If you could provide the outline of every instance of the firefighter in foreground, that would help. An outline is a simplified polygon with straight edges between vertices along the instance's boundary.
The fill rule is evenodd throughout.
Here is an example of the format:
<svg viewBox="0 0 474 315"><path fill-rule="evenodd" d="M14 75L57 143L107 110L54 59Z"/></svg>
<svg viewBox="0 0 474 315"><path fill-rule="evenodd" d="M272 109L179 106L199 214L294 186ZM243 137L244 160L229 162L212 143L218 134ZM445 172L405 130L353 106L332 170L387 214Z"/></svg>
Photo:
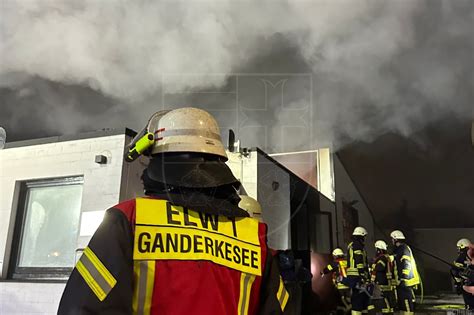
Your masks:
<svg viewBox="0 0 474 315"><path fill-rule="evenodd" d="M402 314L414 314L415 300L414 288L420 284L420 280L415 260L413 256L412 251L409 246L405 242L405 238L404 233L398 230L394 230L390 235L390 236L395 247L394 250L395 262L397 270L398 278L397 294L398 298L398 307Z"/></svg>
<svg viewBox="0 0 474 315"><path fill-rule="evenodd" d="M333 283L337 290L339 294L339 299L337 307L337 314L348 314L351 309L351 295L350 288L341 281L347 276L347 261L345 258L344 252L339 248L335 248L332 253L333 258L333 262L326 267L324 269L321 273L321 277L327 274L332 274Z"/></svg>
<svg viewBox="0 0 474 315"><path fill-rule="evenodd" d="M182 108L174 110L158 112L151 117L146 128L134 139L125 160L131 161L143 154L150 156L150 162L142 176L146 198L138 198L118 204L107 211L102 223L94 235L71 275L61 299L58 314L171 314L175 315L184 314L282 314L289 297L281 280L276 262L272 257L266 243L266 226L251 217L237 205L240 199L236 192L240 185L225 163L227 159L217 123L211 115L204 111L194 108Z"/></svg>
<svg viewBox="0 0 474 315"><path fill-rule="evenodd" d="M371 303L373 307L371 313L375 314L377 311L386 314L393 314L394 310L393 308L396 302L396 294L393 287L394 267L389 255L387 253L387 246L386 242L382 240L378 240L375 244L376 256L371 268L371 282L377 286L377 292L380 292L379 296L374 296Z"/></svg>
<svg viewBox="0 0 474 315"><path fill-rule="evenodd" d="M371 287L369 281L369 271L366 251L365 250L365 238L368 234L365 228L361 227L356 227L353 232L352 237L352 242L348 245L347 264L347 277L343 282L352 289L351 301L352 307L352 314L358 314L367 313L370 302Z"/></svg>
<svg viewBox="0 0 474 315"><path fill-rule="evenodd" d="M471 244L470 240L464 238L457 241L458 256L454 263L453 267L451 269L451 273L453 277L455 282L456 292L463 295L465 305L467 310L474 310L474 296L463 289L463 285L470 285L469 281L464 276L465 271L470 268L470 260L468 256L468 251Z"/></svg>

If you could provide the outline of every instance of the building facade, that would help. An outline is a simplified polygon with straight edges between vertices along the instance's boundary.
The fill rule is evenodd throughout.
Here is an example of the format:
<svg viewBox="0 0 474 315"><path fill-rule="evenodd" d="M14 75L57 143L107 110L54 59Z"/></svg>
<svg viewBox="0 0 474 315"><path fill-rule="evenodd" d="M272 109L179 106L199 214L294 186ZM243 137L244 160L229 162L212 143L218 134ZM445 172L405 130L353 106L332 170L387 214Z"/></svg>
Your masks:
<svg viewBox="0 0 474 315"><path fill-rule="evenodd" d="M123 163L124 150L136 132L127 129L122 131L106 131L9 143L0 153L0 273L0 314L55 314L63 290L69 274L101 221L106 209L120 202L143 194L140 178L148 160L143 157L132 163ZM373 231L372 221L363 200L343 173L339 183L337 174L339 163L334 165L329 151L317 150L299 156L295 153L271 156L259 149L230 153L228 163L234 174L243 184L242 192L255 198L261 203L263 210L262 216L269 229L268 241L271 247L278 250L293 250L298 259L316 274L327 262L333 248L343 243L343 209L337 205L345 200L360 200L353 208L359 208L356 221ZM331 282L315 277L309 290L323 298L330 294ZM343 194L337 195L338 186Z"/></svg>

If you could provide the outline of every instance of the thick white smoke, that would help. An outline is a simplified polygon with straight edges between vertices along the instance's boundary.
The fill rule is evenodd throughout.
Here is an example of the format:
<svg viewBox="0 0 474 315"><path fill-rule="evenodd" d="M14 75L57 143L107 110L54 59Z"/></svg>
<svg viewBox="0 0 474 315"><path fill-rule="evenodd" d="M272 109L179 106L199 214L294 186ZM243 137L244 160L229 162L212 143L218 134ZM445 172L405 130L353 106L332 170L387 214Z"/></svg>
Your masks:
<svg viewBox="0 0 474 315"><path fill-rule="evenodd" d="M304 63L307 67L296 71L312 73L313 115L320 136L332 142L340 134L356 140L368 140L384 132L393 131L408 135L419 126L453 112L457 115L472 114L468 105L472 100L473 77L472 70L474 2L468 0L442 1L413 0L409 1L365 0L286 1L282 0L252 1L129 1L3 0L0 15L0 87L22 90L17 96L22 98L29 93L24 87L25 78L37 77L67 85L88 86L121 104L120 112L135 113L138 105L151 108L150 102L163 88L168 91L219 89L228 85L228 75L234 72L272 72L280 66L266 62L266 66L259 66L258 60L271 60L282 42L295 50L293 55L287 57L290 71L292 63ZM84 113L77 108L88 105L73 101L69 109L59 100L55 100L62 118L77 112ZM276 108L273 116L276 121L282 120L280 109ZM90 124L88 111L84 116L84 125ZM112 115L110 107L102 111ZM67 126L58 126L58 130L64 131ZM302 93L296 88L291 93ZM302 100L294 99L297 105Z"/></svg>

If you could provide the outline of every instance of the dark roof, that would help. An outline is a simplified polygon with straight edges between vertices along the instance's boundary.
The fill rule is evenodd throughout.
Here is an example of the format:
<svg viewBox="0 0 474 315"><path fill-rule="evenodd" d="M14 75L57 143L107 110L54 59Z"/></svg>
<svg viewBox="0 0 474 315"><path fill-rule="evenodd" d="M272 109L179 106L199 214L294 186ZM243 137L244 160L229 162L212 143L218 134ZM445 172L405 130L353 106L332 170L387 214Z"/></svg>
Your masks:
<svg viewBox="0 0 474 315"><path fill-rule="evenodd" d="M27 140L11 142L7 142L5 145L5 149L12 148L28 146L44 144L50 143L70 141L77 140L94 138L110 136L119 135L126 135L130 137L134 137L137 134L134 130L127 128L123 129L108 129L77 134L71 135L65 135L42 138Z"/></svg>

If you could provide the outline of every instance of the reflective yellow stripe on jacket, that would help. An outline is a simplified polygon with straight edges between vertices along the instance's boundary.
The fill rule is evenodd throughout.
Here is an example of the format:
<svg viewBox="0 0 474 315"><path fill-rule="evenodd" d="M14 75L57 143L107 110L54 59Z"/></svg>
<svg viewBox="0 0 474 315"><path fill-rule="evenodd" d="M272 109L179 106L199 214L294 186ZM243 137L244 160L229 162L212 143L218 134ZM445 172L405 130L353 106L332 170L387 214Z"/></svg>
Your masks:
<svg viewBox="0 0 474 315"><path fill-rule="evenodd" d="M243 272L242 274L241 272L240 287L240 293L238 306L238 310L237 314L240 315L247 315L248 311L251 293L252 286L254 281L256 277L255 275L249 274Z"/></svg>
<svg viewBox="0 0 474 315"><path fill-rule="evenodd" d="M134 315L150 315L152 300L154 283L155 279L155 270L156 262L151 260L147 261L134 261L134 287L132 307Z"/></svg>
<svg viewBox="0 0 474 315"><path fill-rule="evenodd" d="M282 311L284 311L289 298L289 295L284 286L284 284L282 279L280 276L280 282L278 291L276 296L279 303Z"/></svg>
<svg viewBox="0 0 474 315"><path fill-rule="evenodd" d="M366 264L367 264L366 255L365 251L361 250L354 250L352 246L354 246L353 245L352 241L348 246L348 255L349 259L348 263L347 274L349 276L365 276L364 272L363 270L367 267ZM355 264L355 260L353 256L358 255L362 256L362 263Z"/></svg>
<svg viewBox="0 0 474 315"><path fill-rule="evenodd" d="M84 252L77 264L76 268L89 287L99 300L103 301L111 290L116 285L117 281L100 260L88 246L84 251Z"/></svg>

